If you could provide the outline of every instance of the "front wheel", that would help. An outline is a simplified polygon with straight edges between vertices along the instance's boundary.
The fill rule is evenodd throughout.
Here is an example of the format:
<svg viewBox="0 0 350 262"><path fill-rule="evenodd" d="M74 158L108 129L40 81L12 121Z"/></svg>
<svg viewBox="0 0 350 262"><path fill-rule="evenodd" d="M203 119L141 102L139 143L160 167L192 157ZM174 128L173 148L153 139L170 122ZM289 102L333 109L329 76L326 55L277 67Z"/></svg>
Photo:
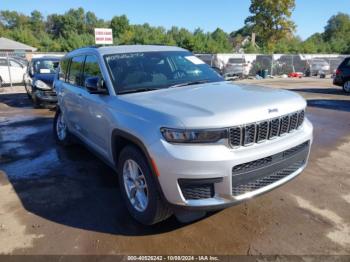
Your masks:
<svg viewBox="0 0 350 262"><path fill-rule="evenodd" d="M129 212L134 219L143 224L150 225L157 223L168 218L172 213L169 207L161 198L156 184L154 175L143 153L135 146L126 146L121 152L118 163L118 168L119 184L123 198Z"/></svg>
<svg viewBox="0 0 350 262"><path fill-rule="evenodd" d="M55 115L54 119L53 130L55 139L58 144L65 146L71 145L72 143L72 136L69 131L64 118L63 114L59 108L58 108Z"/></svg>
<svg viewBox="0 0 350 262"><path fill-rule="evenodd" d="M350 80L348 81L346 81L343 86L343 88L344 92L349 93L350 93Z"/></svg>

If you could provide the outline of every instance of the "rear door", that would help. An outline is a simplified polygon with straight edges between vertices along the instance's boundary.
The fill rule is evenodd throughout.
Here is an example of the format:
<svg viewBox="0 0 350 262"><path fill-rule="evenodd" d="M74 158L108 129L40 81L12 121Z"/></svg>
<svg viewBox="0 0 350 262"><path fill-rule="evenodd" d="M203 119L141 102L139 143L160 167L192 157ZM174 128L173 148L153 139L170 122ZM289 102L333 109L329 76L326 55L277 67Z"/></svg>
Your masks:
<svg viewBox="0 0 350 262"><path fill-rule="evenodd" d="M59 97L63 114L66 121L70 130L78 136L82 136L81 129L81 123L80 119L83 114L84 108L82 101L81 89L82 81L82 73L85 55L79 55L81 56L76 56L71 59L66 78L59 90Z"/></svg>

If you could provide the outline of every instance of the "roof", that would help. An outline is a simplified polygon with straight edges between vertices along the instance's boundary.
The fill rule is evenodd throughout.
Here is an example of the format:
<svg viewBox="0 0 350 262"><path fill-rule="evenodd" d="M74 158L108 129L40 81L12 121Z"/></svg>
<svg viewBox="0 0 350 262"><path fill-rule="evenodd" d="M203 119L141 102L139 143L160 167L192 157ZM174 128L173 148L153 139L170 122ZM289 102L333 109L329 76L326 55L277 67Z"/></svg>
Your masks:
<svg viewBox="0 0 350 262"><path fill-rule="evenodd" d="M54 60L58 61L61 60L62 57L54 56L44 56L40 57L32 58L31 62L32 61L36 61L49 60Z"/></svg>
<svg viewBox="0 0 350 262"><path fill-rule="evenodd" d="M1 37L0 38L0 50L7 50L11 51L14 50L31 51L36 51L37 49L37 48L21 43L7 38Z"/></svg>
<svg viewBox="0 0 350 262"><path fill-rule="evenodd" d="M94 50L98 52L99 54L103 55L110 54L123 53L144 52L151 52L172 51L187 51L187 50L174 46L173 46L151 45L121 45L117 46L113 46L93 47L86 47L74 50L69 54L75 54L83 52L89 50Z"/></svg>

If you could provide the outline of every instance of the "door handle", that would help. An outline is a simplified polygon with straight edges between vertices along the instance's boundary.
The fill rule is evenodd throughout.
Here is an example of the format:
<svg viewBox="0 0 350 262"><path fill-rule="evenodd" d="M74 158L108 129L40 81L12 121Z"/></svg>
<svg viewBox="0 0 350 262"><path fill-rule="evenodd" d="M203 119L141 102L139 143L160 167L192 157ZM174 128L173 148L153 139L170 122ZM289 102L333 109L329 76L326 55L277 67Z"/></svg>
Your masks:
<svg viewBox="0 0 350 262"><path fill-rule="evenodd" d="M82 98L82 93L78 93L79 98Z"/></svg>

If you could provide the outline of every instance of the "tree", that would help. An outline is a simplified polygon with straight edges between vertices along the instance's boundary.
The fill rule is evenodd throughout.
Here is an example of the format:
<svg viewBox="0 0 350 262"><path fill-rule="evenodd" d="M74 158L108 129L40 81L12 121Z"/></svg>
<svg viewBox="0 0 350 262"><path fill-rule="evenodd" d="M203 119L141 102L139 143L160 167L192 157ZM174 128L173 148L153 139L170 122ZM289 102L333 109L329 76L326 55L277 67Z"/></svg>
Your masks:
<svg viewBox="0 0 350 262"><path fill-rule="evenodd" d="M45 29L45 23L44 23L42 14L39 11L35 10L31 12L31 15L29 20L30 26L32 31L37 34L44 31Z"/></svg>
<svg viewBox="0 0 350 262"><path fill-rule="evenodd" d="M260 45L264 46L268 51L273 51L274 45L280 40L285 38L292 37L296 27L294 23L291 19L292 12L295 6L295 0L252 0L249 10L252 15L248 17L245 21L246 26L251 27L253 31L257 34L257 39Z"/></svg>
<svg viewBox="0 0 350 262"><path fill-rule="evenodd" d="M333 16L328 20L323 37L326 42L328 42L332 51L338 53L345 53L350 52L350 15L342 13L338 13L338 14Z"/></svg>
<svg viewBox="0 0 350 262"><path fill-rule="evenodd" d="M117 40L126 32L130 29L129 21L126 15L121 15L123 16L114 16L111 21L110 26L112 29L114 38L117 38Z"/></svg>

